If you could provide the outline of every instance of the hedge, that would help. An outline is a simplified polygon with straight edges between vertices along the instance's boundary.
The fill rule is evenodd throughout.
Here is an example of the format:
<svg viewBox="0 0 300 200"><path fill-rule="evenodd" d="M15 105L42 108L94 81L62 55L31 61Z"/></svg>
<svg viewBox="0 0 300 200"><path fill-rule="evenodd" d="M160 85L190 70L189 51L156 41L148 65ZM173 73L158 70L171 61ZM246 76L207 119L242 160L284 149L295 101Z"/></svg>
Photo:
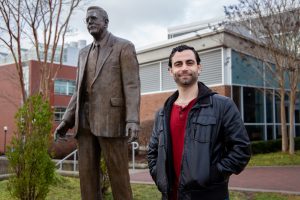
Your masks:
<svg viewBox="0 0 300 200"><path fill-rule="evenodd" d="M282 143L280 138L276 140L260 141L255 141L251 142L252 152L252 154L267 153L282 151L281 150ZM141 123L141 129L139 135L139 139L138 141L141 146L147 146L149 142L150 137L152 133L152 130L154 121L152 120L146 120ZM296 137L295 140L295 148L296 150L300 150L300 137Z"/></svg>
<svg viewBox="0 0 300 200"><path fill-rule="evenodd" d="M281 151L282 143L281 139L276 139L278 140L259 141L255 141L251 142L252 152L252 154L268 153ZM300 150L300 137L296 137L295 140L295 150Z"/></svg>

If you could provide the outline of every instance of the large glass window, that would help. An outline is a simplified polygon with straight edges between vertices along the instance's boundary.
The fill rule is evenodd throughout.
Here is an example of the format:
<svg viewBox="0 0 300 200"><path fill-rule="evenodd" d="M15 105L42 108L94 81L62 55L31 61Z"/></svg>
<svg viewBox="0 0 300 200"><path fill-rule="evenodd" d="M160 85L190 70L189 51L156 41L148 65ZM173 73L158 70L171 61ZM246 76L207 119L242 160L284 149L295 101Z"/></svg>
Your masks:
<svg viewBox="0 0 300 200"><path fill-rule="evenodd" d="M282 138L282 136L281 125L277 125L276 128L276 137L277 139Z"/></svg>
<svg viewBox="0 0 300 200"><path fill-rule="evenodd" d="M234 102L235 102L236 105L239 110L240 110L241 106L241 97L240 93L241 89L239 86L232 86L232 91L233 91L232 93L233 97L232 97Z"/></svg>
<svg viewBox="0 0 300 200"><path fill-rule="evenodd" d="M298 125L297 124L295 128L296 136L296 137L300 137L300 126Z"/></svg>
<svg viewBox="0 0 300 200"><path fill-rule="evenodd" d="M262 125L247 125L244 127L246 127L250 140L253 141L264 140L264 126Z"/></svg>
<svg viewBox="0 0 300 200"><path fill-rule="evenodd" d="M278 92L276 96L275 94L275 115L276 123L281 123L281 107L280 102L281 100L279 95ZM289 111L288 106L289 104L288 95L285 95L285 109L284 107L286 116L286 122L289 123Z"/></svg>
<svg viewBox="0 0 300 200"><path fill-rule="evenodd" d="M254 86L258 86L263 87L263 66L262 62L253 57L234 51L232 51L232 82L235 84L249 85Z"/></svg>
<svg viewBox="0 0 300 200"><path fill-rule="evenodd" d="M282 126L280 125L276 125L276 137L277 139L282 138L282 131L281 130ZM289 134L289 125L287 125L287 134Z"/></svg>
<svg viewBox="0 0 300 200"><path fill-rule="evenodd" d="M282 137L281 124L281 116L280 97L278 93L278 90L254 88L237 86L232 86L232 97L236 104L242 108L243 112L243 117L249 136L252 141L257 140L267 140L278 139ZM300 137L300 93L297 93L297 97L295 105L295 133L296 137ZM284 106L283 108L286 112L287 134L290 128L289 111L289 96L286 94L284 98Z"/></svg>
<svg viewBox="0 0 300 200"><path fill-rule="evenodd" d="M264 76L265 81L265 85L266 87L279 88L279 80L278 71L277 73L276 68L274 64L270 63L264 63L265 77Z"/></svg>
<svg viewBox="0 0 300 200"><path fill-rule="evenodd" d="M295 110L295 123L300 123L300 93L299 91L296 95Z"/></svg>
<svg viewBox="0 0 300 200"><path fill-rule="evenodd" d="M261 90L254 88L244 87L243 91L244 107L244 121L247 123L263 123L264 121L264 104L263 93Z"/></svg>
<svg viewBox="0 0 300 200"><path fill-rule="evenodd" d="M274 126L272 125L268 125L267 128L267 140L270 140L275 139L274 136Z"/></svg>
<svg viewBox="0 0 300 200"><path fill-rule="evenodd" d="M64 95L73 95L73 94L75 91L75 83L76 85L75 81L69 80L55 80L54 87L54 92L55 94Z"/></svg>
<svg viewBox="0 0 300 200"><path fill-rule="evenodd" d="M272 123L274 122L273 117L273 90L266 90L266 115L267 123Z"/></svg>
<svg viewBox="0 0 300 200"><path fill-rule="evenodd" d="M54 112L54 120L57 121L61 121L64 114L66 110L66 107L55 107Z"/></svg>
<svg viewBox="0 0 300 200"><path fill-rule="evenodd" d="M280 102L280 97L277 95L275 95L275 115L276 123L280 123L281 121L281 116L280 111L281 113L280 109L281 111Z"/></svg>

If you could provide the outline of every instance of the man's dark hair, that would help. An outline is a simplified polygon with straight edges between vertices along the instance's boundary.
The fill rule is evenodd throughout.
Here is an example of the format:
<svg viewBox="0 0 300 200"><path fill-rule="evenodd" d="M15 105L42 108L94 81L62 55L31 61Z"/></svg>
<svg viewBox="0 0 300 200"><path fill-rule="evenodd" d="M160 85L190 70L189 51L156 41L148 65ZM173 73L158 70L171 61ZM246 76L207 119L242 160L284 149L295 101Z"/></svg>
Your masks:
<svg viewBox="0 0 300 200"><path fill-rule="evenodd" d="M91 6L87 8L87 11L91 10L95 10L99 11L99 12L103 17L106 22L107 20L107 24L109 22L108 15L106 11L102 8L98 6Z"/></svg>
<svg viewBox="0 0 300 200"><path fill-rule="evenodd" d="M185 45L181 45L179 46L178 46L172 49L172 51L169 57L169 60L168 65L171 69L172 65L172 59L175 53L177 52L181 52L185 50L190 50L194 52L197 64L199 65L201 61L201 60L197 52L193 47Z"/></svg>

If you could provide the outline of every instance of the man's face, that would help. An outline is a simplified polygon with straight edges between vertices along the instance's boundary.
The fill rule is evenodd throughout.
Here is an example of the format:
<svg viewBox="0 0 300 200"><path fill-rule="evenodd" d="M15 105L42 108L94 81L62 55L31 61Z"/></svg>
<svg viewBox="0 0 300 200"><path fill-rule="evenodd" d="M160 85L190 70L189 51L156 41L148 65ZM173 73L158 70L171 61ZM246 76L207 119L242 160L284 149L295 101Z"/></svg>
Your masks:
<svg viewBox="0 0 300 200"><path fill-rule="evenodd" d="M87 28L89 32L93 37L97 37L102 35L103 31L107 28L107 22L105 22L104 18L101 14L101 12L95 9L92 9L87 11L86 20Z"/></svg>
<svg viewBox="0 0 300 200"><path fill-rule="evenodd" d="M178 86L184 87L188 87L196 83L198 79L198 73L200 73L200 63L199 65L197 64L195 56L192 50L183 50L185 51L175 53L172 59L172 68L169 68L171 76L173 76L174 79Z"/></svg>

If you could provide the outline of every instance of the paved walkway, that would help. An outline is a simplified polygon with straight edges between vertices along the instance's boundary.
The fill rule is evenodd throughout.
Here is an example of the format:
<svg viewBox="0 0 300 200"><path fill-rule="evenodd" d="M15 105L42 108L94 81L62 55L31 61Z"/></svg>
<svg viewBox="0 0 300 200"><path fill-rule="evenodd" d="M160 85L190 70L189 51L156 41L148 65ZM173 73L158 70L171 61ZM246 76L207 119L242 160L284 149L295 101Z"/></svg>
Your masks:
<svg viewBox="0 0 300 200"><path fill-rule="evenodd" d="M241 174L237 175L232 175L230 179L229 186L231 190L251 191L272 192L276 192L292 194L300 195L300 166L286 166L284 167L249 167L244 170ZM134 170L130 170L131 182L135 183L139 183L154 184L150 176L148 169L138 169Z"/></svg>

